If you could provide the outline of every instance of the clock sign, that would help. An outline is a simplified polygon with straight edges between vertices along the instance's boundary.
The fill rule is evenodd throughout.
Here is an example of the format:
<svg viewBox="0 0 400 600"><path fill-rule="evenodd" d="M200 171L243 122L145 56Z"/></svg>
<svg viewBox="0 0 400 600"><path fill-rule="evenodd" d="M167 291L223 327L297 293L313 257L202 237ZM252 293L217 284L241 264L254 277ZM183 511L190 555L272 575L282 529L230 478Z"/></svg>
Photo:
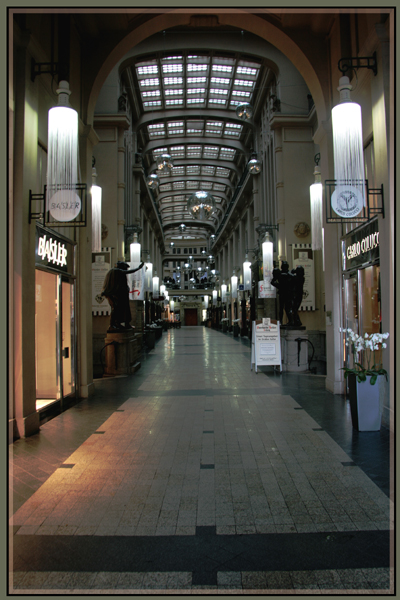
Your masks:
<svg viewBox="0 0 400 600"><path fill-rule="evenodd" d="M363 210L364 200L361 191L353 186L341 186L334 191L331 197L331 205L333 210L340 216L344 218L352 218L359 214Z"/></svg>

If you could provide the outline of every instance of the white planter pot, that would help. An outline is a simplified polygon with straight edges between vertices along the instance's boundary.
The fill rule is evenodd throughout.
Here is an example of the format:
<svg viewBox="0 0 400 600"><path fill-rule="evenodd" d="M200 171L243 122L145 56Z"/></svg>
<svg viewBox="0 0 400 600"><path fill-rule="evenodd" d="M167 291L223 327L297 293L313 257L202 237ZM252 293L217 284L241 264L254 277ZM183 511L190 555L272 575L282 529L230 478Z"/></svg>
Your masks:
<svg viewBox="0 0 400 600"><path fill-rule="evenodd" d="M360 431L379 431L381 426L381 410L380 401L381 389L383 382L383 376L378 376L375 386L370 384L370 376L367 376L366 381L359 383L355 375L350 374L348 379L349 381L349 391L351 412L353 427Z"/></svg>

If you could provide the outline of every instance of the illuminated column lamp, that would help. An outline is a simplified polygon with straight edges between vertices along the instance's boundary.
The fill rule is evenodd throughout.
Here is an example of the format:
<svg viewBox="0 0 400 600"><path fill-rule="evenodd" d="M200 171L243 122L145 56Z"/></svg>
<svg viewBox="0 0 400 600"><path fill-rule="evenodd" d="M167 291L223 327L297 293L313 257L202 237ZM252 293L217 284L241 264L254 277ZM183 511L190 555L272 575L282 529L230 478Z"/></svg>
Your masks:
<svg viewBox="0 0 400 600"><path fill-rule="evenodd" d="M322 193L321 172L319 167L317 164L314 170L315 182L310 187L310 199L311 221L312 249L315 250L322 250L322 224L323 213L322 204Z"/></svg>
<svg viewBox="0 0 400 600"><path fill-rule="evenodd" d="M156 275L154 275L152 279L153 295L154 297L158 297L159 295L159 277Z"/></svg>
<svg viewBox="0 0 400 600"><path fill-rule="evenodd" d="M164 296L166 291L166 288L164 284L163 284L161 285L160 286L160 296Z"/></svg>
<svg viewBox="0 0 400 600"><path fill-rule="evenodd" d="M334 170L336 182L336 190L340 192L340 187L344 186L356 188L361 196L365 206L364 171L362 126L361 108L359 104L350 101L350 92L352 88L348 76L342 76L339 81L340 103L332 109L333 151L334 149Z"/></svg>
<svg viewBox="0 0 400 600"><path fill-rule="evenodd" d="M251 290L251 283L252 279L251 268L251 263L248 259L248 255L246 254L245 260L243 264L243 278L244 290L247 291Z"/></svg>
<svg viewBox="0 0 400 600"><path fill-rule="evenodd" d="M102 238L101 236L102 232L101 217L102 195L102 188L96 184L97 173L94 166L92 169L92 185L91 189L92 207L92 252L101 252L102 242Z"/></svg>
<svg viewBox="0 0 400 600"><path fill-rule="evenodd" d="M171 300L170 303L170 311L173 312L174 310L174 300Z"/></svg>
<svg viewBox="0 0 400 600"><path fill-rule="evenodd" d="M133 233L133 241L130 245L130 258L131 268L138 268L140 264L141 260L140 261L141 255L141 246L139 242L138 244L137 237L137 233Z"/></svg>
<svg viewBox="0 0 400 600"><path fill-rule="evenodd" d="M264 241L262 244L263 266L263 279L270 287L270 282L272 278L273 264L273 243L268 233L267 233Z"/></svg>
<svg viewBox="0 0 400 600"><path fill-rule="evenodd" d="M205 295L204 298L205 309L208 309L209 305L209 296L207 295Z"/></svg>
<svg viewBox="0 0 400 600"><path fill-rule="evenodd" d="M212 295L213 301L213 305L216 306L217 304L217 299L218 295L217 290L213 290Z"/></svg>
<svg viewBox="0 0 400 600"><path fill-rule="evenodd" d="M58 105L50 109L48 113L48 139L47 162L47 178L46 209L55 220L62 222L72 221L81 212L81 200L74 190L79 180L78 135L78 113L69 106L69 96L71 92L67 81L61 80L57 89L58 99Z"/></svg>
<svg viewBox="0 0 400 600"><path fill-rule="evenodd" d="M227 286L226 284L222 284L221 287L221 299L222 303L224 303L226 302L226 298Z"/></svg>
<svg viewBox="0 0 400 600"><path fill-rule="evenodd" d="M232 275L231 280L231 297L235 299L238 297L238 279L236 275Z"/></svg>
<svg viewBox="0 0 400 600"><path fill-rule="evenodd" d="M145 273L145 285L146 291L151 292L153 291L153 281L152 283L153 275L153 265L150 261L150 255L148 255L147 261L149 261L145 263L146 270Z"/></svg>

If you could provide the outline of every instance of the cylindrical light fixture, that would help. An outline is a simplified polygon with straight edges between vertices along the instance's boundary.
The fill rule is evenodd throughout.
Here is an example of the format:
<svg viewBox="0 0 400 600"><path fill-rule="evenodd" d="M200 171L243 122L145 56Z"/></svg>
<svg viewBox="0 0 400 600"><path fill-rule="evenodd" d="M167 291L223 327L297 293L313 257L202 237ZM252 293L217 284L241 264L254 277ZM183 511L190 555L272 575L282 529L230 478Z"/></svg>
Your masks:
<svg viewBox="0 0 400 600"><path fill-rule="evenodd" d="M232 275L231 280L231 297L235 299L238 297L238 279L236 275Z"/></svg>
<svg viewBox="0 0 400 600"><path fill-rule="evenodd" d="M312 248L314 250L318 250L322 249L322 233L323 221L322 194L321 172L318 165L316 165L314 170L315 182L310 187L310 200L311 222Z"/></svg>
<svg viewBox="0 0 400 600"><path fill-rule="evenodd" d="M101 252L102 242L102 231L101 218L102 196L102 188L96 184L97 173L94 166L92 169L92 185L91 189L92 207L92 252Z"/></svg>
<svg viewBox="0 0 400 600"><path fill-rule="evenodd" d="M68 222L77 217L81 209L81 200L74 190L79 180L78 135L78 113L69 106L69 96L71 92L67 81L61 80L57 89L58 99L58 105L50 109L48 113L48 139L47 162L47 179L46 208L54 219L61 222Z"/></svg>
<svg viewBox="0 0 400 600"><path fill-rule="evenodd" d="M205 298L204 299L205 309L208 309L209 303L209 296L207 295L203 297Z"/></svg>
<svg viewBox="0 0 400 600"><path fill-rule="evenodd" d="M153 265L150 261L150 255L148 255L147 260L145 264L146 269L145 272L145 290L149 292L153 292L153 284L152 280L153 276Z"/></svg>
<svg viewBox="0 0 400 600"><path fill-rule="evenodd" d="M130 262L131 268L135 269L138 268L141 262L141 245L137 240L137 233L134 233L133 237L133 241L130 245Z"/></svg>
<svg viewBox="0 0 400 600"><path fill-rule="evenodd" d="M252 264L248 259L248 255L246 254L245 260L243 264L243 278L244 290L247 291L251 290L252 275L251 272L251 264Z"/></svg>
<svg viewBox="0 0 400 600"><path fill-rule="evenodd" d="M160 296L164 296L165 295L166 287L163 283L161 286L160 284Z"/></svg>
<svg viewBox="0 0 400 600"><path fill-rule="evenodd" d="M171 300L170 303L170 311L173 312L174 310L174 300Z"/></svg>
<svg viewBox="0 0 400 600"><path fill-rule="evenodd" d="M362 200L362 204L365 205L365 191L364 182L365 176L364 169L362 123L361 108L359 104L350 101L350 92L352 88L348 76L342 76L339 81L340 103L332 109L332 123L333 139L334 161L334 170L336 182L336 190L340 196L341 187L348 189L349 186L356 189Z"/></svg>
<svg viewBox="0 0 400 600"><path fill-rule="evenodd" d="M217 290L213 290L212 295L213 301L213 305L216 306L217 304L217 299L218 295Z"/></svg>
<svg viewBox="0 0 400 600"><path fill-rule="evenodd" d="M221 299L222 303L224 303L226 302L226 298L227 286L226 284L222 284L221 287Z"/></svg>
<svg viewBox="0 0 400 600"><path fill-rule="evenodd" d="M160 296L159 295L159 277L156 275L154 275L152 279L153 296L156 297Z"/></svg>
<svg viewBox="0 0 400 600"><path fill-rule="evenodd" d="M269 234L267 233L264 241L262 244L263 266L263 276L264 282L270 283L272 278L273 264L273 243L270 238Z"/></svg>

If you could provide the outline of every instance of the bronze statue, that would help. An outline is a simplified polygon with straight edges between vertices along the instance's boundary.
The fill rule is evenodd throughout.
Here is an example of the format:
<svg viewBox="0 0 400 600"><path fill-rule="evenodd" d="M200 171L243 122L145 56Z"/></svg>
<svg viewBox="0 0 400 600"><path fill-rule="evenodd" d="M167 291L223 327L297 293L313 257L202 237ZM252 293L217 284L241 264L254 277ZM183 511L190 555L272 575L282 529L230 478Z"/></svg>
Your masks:
<svg viewBox="0 0 400 600"><path fill-rule="evenodd" d="M289 265L287 261L282 261L281 265L281 269L274 269L271 284L277 288L279 296L279 320L282 324L283 318L283 311L284 309L288 320L287 325L282 325L284 327L294 328L302 326L298 313L302 301L304 281L304 268L300 266L289 272Z"/></svg>
<svg viewBox="0 0 400 600"><path fill-rule="evenodd" d="M133 329L130 325L131 317L129 301L129 290L126 275L138 271L144 266L143 262L135 269L129 269L129 264L118 260L115 267L108 272L105 278L101 295L106 297L111 307L110 326L107 332L118 332Z"/></svg>

